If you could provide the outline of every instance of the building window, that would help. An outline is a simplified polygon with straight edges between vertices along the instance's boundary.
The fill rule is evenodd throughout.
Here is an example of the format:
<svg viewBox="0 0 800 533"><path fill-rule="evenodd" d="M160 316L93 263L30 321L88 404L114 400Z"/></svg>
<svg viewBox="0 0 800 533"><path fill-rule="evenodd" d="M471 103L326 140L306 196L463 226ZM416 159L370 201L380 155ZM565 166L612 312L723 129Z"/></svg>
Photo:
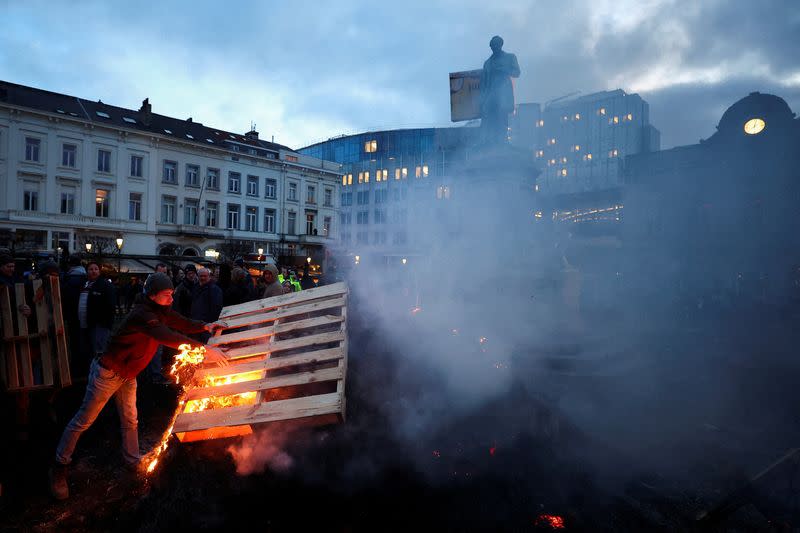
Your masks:
<svg viewBox="0 0 800 533"><path fill-rule="evenodd" d="M97 169L98 172L110 173L110 166L111 152L107 150L100 149L99 151L98 149Z"/></svg>
<svg viewBox="0 0 800 533"><path fill-rule="evenodd" d="M26 184L23 193L23 209L26 211L38 211L38 186L35 184Z"/></svg>
<svg viewBox="0 0 800 533"><path fill-rule="evenodd" d="M241 174L236 172L229 172L228 191L229 193L233 193L240 194L241 192Z"/></svg>
<svg viewBox="0 0 800 533"><path fill-rule="evenodd" d="M342 185L345 186L347 185L347 176L348 175L344 174L342 176Z"/></svg>
<svg viewBox="0 0 800 533"><path fill-rule="evenodd" d="M37 138L30 137L26 137L25 144L25 160L32 162L40 162L40 156L41 140Z"/></svg>
<svg viewBox="0 0 800 533"><path fill-rule="evenodd" d="M556 143L556 139L554 138L549 138L547 141L547 145L550 146L555 145Z"/></svg>
<svg viewBox="0 0 800 533"><path fill-rule="evenodd" d="M307 194L306 203L315 204L316 202L316 190L315 186L309 185L307 187Z"/></svg>
<svg viewBox="0 0 800 533"><path fill-rule="evenodd" d="M358 191L357 194L357 204L360 205L365 205L369 203L369 191Z"/></svg>
<svg viewBox="0 0 800 533"><path fill-rule="evenodd" d="M172 196L162 196L162 211L161 222L167 224L176 224L176 197Z"/></svg>
<svg viewBox="0 0 800 533"><path fill-rule="evenodd" d="M287 196L287 200L296 201L297 201L297 183L291 182L289 182L288 185Z"/></svg>
<svg viewBox="0 0 800 533"><path fill-rule="evenodd" d="M269 233L275 233L275 221L276 211L273 209L264 209L264 232Z"/></svg>
<svg viewBox="0 0 800 533"><path fill-rule="evenodd" d="M206 210L205 225L208 227L217 227L218 223L218 202L206 202Z"/></svg>
<svg viewBox="0 0 800 533"><path fill-rule="evenodd" d="M247 196L258 196L259 182L259 176L247 175Z"/></svg>
<svg viewBox="0 0 800 533"><path fill-rule="evenodd" d="M200 170L199 166L193 165L186 165L186 181L185 185L188 186L195 187L199 186L199 174Z"/></svg>
<svg viewBox="0 0 800 533"><path fill-rule="evenodd" d="M438 187L437 188L436 195L437 199L444 199L446 200L450 198L450 190L448 186L440 186Z"/></svg>
<svg viewBox="0 0 800 533"><path fill-rule="evenodd" d="M350 173L348 174L347 175L347 185L352 185L353 183L353 175L354 174Z"/></svg>
<svg viewBox="0 0 800 533"><path fill-rule="evenodd" d="M253 206L247 206L245 214L245 230L252 232L258 232L258 227L257 222L258 208Z"/></svg>
<svg viewBox="0 0 800 533"><path fill-rule="evenodd" d="M268 178L265 181L265 198L274 199L276 198L276 180Z"/></svg>
<svg viewBox="0 0 800 533"><path fill-rule="evenodd" d="M401 168L396 168L395 171L395 179L398 180L403 179L407 179L408 174L408 170L405 166Z"/></svg>
<svg viewBox="0 0 800 533"><path fill-rule="evenodd" d="M298 162L298 160L299 160L297 156L289 155L285 155L285 160L291 162Z"/></svg>
<svg viewBox="0 0 800 533"><path fill-rule="evenodd" d="M619 122L619 118L618 116L614 116L614 117L609 118L609 124L618 124Z"/></svg>
<svg viewBox="0 0 800 533"><path fill-rule="evenodd" d="M415 174L416 178L427 177L429 173L428 171L428 167L427 165L423 165L421 166L417 166L415 170Z"/></svg>
<svg viewBox="0 0 800 533"><path fill-rule="evenodd" d="M387 237L386 232L374 232L373 240L373 244L379 245L384 244L386 244Z"/></svg>
<svg viewBox="0 0 800 533"><path fill-rule="evenodd" d="M562 156L560 160L562 162L560 163L566 164L568 160L566 156Z"/></svg>
<svg viewBox="0 0 800 533"><path fill-rule="evenodd" d="M198 224L198 213L199 201L196 199L185 199L184 210L184 224L194 226Z"/></svg>
<svg viewBox="0 0 800 533"><path fill-rule="evenodd" d="M100 217L109 218L110 198L110 191L103 189L96 189L95 202L95 216Z"/></svg>
<svg viewBox="0 0 800 533"><path fill-rule="evenodd" d="M173 184L177 183L176 178L177 163L173 161L164 161L163 168L162 181L165 183Z"/></svg>
<svg viewBox="0 0 800 533"><path fill-rule="evenodd" d="M386 181L388 177L388 170L386 169L378 169L376 172L376 181L378 182L382 181Z"/></svg>
<svg viewBox="0 0 800 533"><path fill-rule="evenodd" d="M581 119L581 117L580 113L575 113L574 116L574 120L576 120L576 121Z"/></svg>
<svg viewBox="0 0 800 533"><path fill-rule="evenodd" d="M129 193L129 220L141 221L142 193Z"/></svg>
<svg viewBox="0 0 800 533"><path fill-rule="evenodd" d="M536 127L543 127L544 125L544 120L542 119L538 119L540 120L536 121Z"/></svg>
<svg viewBox="0 0 800 533"><path fill-rule="evenodd" d="M333 190L329 188L325 188L324 191L324 198L323 205L326 207L332 207L332 202Z"/></svg>
<svg viewBox="0 0 800 533"><path fill-rule="evenodd" d="M357 244L368 244L368 232L357 232L356 235L356 240Z"/></svg>
<svg viewBox="0 0 800 533"><path fill-rule="evenodd" d="M538 150L535 152L535 156L538 158L539 158L543 157L544 153L544 151L542 150Z"/></svg>
<svg viewBox="0 0 800 533"><path fill-rule="evenodd" d="M566 168L562 168L560 171L560 176L565 177L566 177L568 173Z"/></svg>
<svg viewBox="0 0 800 533"><path fill-rule="evenodd" d="M574 152L579 152L581 148L581 146L576 144L577 145L573 145L572 150Z"/></svg>
<svg viewBox="0 0 800 533"><path fill-rule="evenodd" d="M375 204L382 204L387 202L388 196L388 190L386 189L375 190Z"/></svg>
<svg viewBox="0 0 800 533"><path fill-rule="evenodd" d="M327 216L323 218L323 230L322 235L326 237L330 236L331 225L332 219L330 216Z"/></svg>
<svg viewBox="0 0 800 533"><path fill-rule="evenodd" d="M340 224L344 226L344 225L348 225L352 223L352 213L348 212L344 213L343 211L341 214L340 212Z"/></svg>
<svg viewBox="0 0 800 533"><path fill-rule="evenodd" d="M74 188L64 189L61 193L60 210L60 214L75 214L75 200L76 194Z"/></svg>
<svg viewBox="0 0 800 533"><path fill-rule="evenodd" d="M312 213L306 213L306 235L314 235L315 229L315 215Z"/></svg>
<svg viewBox="0 0 800 533"><path fill-rule="evenodd" d="M296 213L289 210L287 220L287 233L290 235L296 235Z"/></svg>
<svg viewBox="0 0 800 533"><path fill-rule="evenodd" d="M73 144L64 144L62 147L62 166L72 168L76 168L76 162L77 146Z"/></svg>
<svg viewBox="0 0 800 533"><path fill-rule="evenodd" d="M353 194L352 192L348 192L346 193L341 193L341 206L351 206L353 202Z"/></svg>
<svg viewBox="0 0 800 533"><path fill-rule="evenodd" d="M369 223L369 212L367 211L359 211L357 214L357 224L363 225Z"/></svg>
<svg viewBox="0 0 800 533"><path fill-rule="evenodd" d="M606 109L604 107L600 107L602 108L599 108L597 114L600 115L606 115Z"/></svg>
<svg viewBox="0 0 800 533"><path fill-rule="evenodd" d="M367 153L373 153L377 152L377 140L369 140L364 143L364 151Z"/></svg>
<svg viewBox="0 0 800 533"><path fill-rule="evenodd" d="M377 224L385 224L387 220L387 214L385 209L375 209L374 212L374 223Z"/></svg>
<svg viewBox="0 0 800 533"><path fill-rule="evenodd" d="M132 155L130 159L130 177L143 177L143 156Z"/></svg>
<svg viewBox="0 0 800 533"><path fill-rule="evenodd" d="M228 204L227 217L227 229L239 230L239 224L240 206L236 204Z"/></svg>
<svg viewBox="0 0 800 533"><path fill-rule="evenodd" d="M584 155L583 158L584 161L591 161L592 159L592 154L590 153L588 153Z"/></svg>
<svg viewBox="0 0 800 533"><path fill-rule="evenodd" d="M206 185L209 190L213 190L218 191L219 189L219 169L211 168L207 168L207 183Z"/></svg>

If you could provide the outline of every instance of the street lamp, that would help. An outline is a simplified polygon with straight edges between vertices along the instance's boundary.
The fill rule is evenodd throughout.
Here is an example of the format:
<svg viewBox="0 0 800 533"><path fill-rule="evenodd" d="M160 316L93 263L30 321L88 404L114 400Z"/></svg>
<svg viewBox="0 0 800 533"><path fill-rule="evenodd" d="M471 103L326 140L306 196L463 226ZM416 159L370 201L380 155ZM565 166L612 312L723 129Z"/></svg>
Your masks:
<svg viewBox="0 0 800 533"><path fill-rule="evenodd" d="M92 248L92 244L91 242L87 242L85 245L85 246L87 253L91 253Z"/></svg>
<svg viewBox="0 0 800 533"><path fill-rule="evenodd" d="M116 244L118 252L118 271L117 269L118 275L121 271L121 252L124 242L124 240L121 236L116 238Z"/></svg>
<svg viewBox="0 0 800 533"><path fill-rule="evenodd" d="M404 265L407 263L407 259L406 258L402 258L401 263L402 261L403 266Z"/></svg>
<svg viewBox="0 0 800 533"><path fill-rule="evenodd" d="M308 256L306 260L308 264L310 264L312 260L310 256Z"/></svg>
<svg viewBox="0 0 800 533"><path fill-rule="evenodd" d="M259 260L261 260L261 256L263 255L264 249L262 248L258 248L258 249Z"/></svg>

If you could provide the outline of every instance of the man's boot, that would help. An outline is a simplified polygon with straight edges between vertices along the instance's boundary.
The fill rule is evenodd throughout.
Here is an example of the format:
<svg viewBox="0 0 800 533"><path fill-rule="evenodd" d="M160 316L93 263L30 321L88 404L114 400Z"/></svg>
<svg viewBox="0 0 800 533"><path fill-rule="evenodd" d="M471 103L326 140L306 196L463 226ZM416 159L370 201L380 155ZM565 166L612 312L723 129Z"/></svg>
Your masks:
<svg viewBox="0 0 800 533"><path fill-rule="evenodd" d="M53 497L58 500L64 500L69 498L69 489L67 479L67 466L59 463L53 463L48 472L49 483L50 491Z"/></svg>

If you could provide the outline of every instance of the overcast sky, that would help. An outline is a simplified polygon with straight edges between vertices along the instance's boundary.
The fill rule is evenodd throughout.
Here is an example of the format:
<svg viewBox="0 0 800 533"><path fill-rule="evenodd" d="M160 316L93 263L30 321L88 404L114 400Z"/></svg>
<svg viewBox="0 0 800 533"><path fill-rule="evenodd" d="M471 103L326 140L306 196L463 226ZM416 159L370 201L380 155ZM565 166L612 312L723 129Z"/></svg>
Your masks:
<svg viewBox="0 0 800 533"><path fill-rule="evenodd" d="M724 109L753 90L781 95L795 112L800 111L800 0L572 0L548 1L518 0L405 0L395 3L359 0L227 2L201 0L160 2L0 0L0 79L135 109L149 96L154 111L243 134L254 120L262 137L296 148L340 134L403 127L449 124L448 72L479 68L490 53L487 42L496 33L505 38L505 50L516 53L523 73L517 83L517 102L543 102L574 91L585 93L618 88L641 94L651 105L651 122L662 131L662 148L693 143L712 134Z"/></svg>

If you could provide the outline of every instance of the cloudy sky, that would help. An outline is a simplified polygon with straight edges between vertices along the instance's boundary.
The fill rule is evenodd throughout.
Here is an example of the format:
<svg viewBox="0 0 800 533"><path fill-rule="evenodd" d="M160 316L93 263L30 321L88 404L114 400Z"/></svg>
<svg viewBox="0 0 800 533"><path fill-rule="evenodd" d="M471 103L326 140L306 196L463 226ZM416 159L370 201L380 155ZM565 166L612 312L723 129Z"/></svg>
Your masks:
<svg viewBox="0 0 800 533"><path fill-rule="evenodd" d="M800 112L800 0L495 0L405 0L395 3L361 0L228 2L202 0L157 2L0 0L0 79L136 109L149 96L154 112L176 117L188 117L228 131L246 132L253 120L263 137L296 148L340 134L402 127L447 125L449 120L448 72L478 68L490 53L487 42L495 33L504 37L507 51L517 53L522 71L517 87L519 102L543 102L574 91L587 93L617 88L640 93L651 105L651 122L662 131L662 147L694 143L712 133L724 109L753 90L782 95L795 112Z"/></svg>

